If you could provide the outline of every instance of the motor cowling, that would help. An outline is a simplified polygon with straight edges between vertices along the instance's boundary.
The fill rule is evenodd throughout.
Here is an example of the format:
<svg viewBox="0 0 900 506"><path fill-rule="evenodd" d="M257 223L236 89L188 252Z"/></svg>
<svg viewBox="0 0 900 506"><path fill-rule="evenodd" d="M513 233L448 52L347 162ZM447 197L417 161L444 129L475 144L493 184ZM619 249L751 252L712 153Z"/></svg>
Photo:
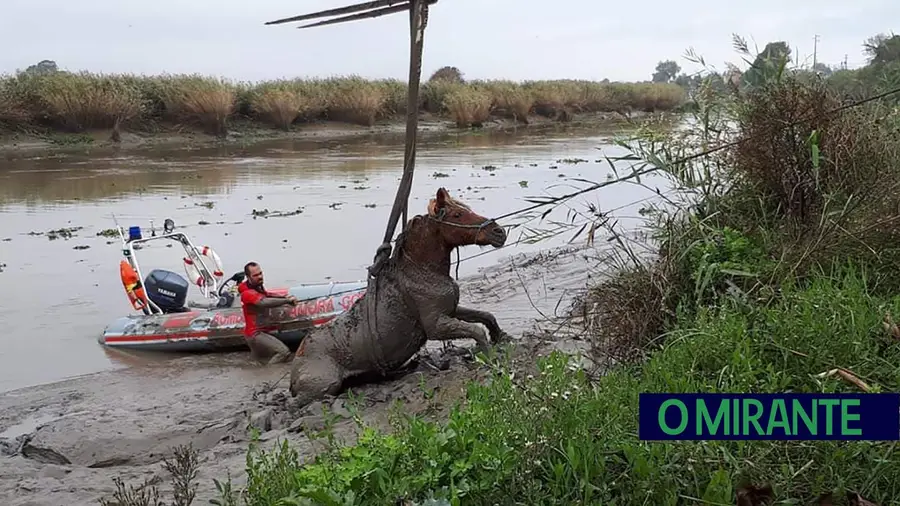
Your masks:
<svg viewBox="0 0 900 506"><path fill-rule="evenodd" d="M154 269L147 276L144 282L144 289L149 299L161 309L164 313L181 312L185 306L189 285L188 281L182 276L174 272L161 269Z"/></svg>

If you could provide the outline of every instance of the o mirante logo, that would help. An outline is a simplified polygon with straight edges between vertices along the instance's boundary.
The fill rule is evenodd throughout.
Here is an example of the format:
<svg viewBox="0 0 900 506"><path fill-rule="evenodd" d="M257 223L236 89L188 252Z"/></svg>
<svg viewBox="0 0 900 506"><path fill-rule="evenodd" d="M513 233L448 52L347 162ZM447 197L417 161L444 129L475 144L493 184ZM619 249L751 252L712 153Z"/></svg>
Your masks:
<svg viewBox="0 0 900 506"><path fill-rule="evenodd" d="M774 394L685 394L641 393L639 401L639 436L641 440L871 440L900 440L900 393L875 394L816 394L796 393Z"/></svg>

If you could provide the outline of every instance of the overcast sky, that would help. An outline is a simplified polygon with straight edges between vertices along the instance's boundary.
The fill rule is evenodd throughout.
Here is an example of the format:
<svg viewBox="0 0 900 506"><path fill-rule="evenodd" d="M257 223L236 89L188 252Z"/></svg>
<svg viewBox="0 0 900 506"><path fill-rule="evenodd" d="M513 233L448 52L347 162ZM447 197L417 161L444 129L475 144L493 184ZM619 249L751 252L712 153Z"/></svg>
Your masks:
<svg viewBox="0 0 900 506"><path fill-rule="evenodd" d="M889 20L900 21L900 3L896 0L758 0L747 2L712 0L637 0L621 2L594 0L441 0L433 6L425 39L425 75L444 65L458 66L468 78L505 78L516 79L571 78L625 80L648 80L658 60L675 59L686 71L698 69L682 57L690 46L720 70L726 61L740 62L730 43L734 32L763 47L767 41L785 40L805 59L812 60L814 34L819 34L818 60L837 65L847 56L850 68L865 64L861 45L868 36L897 29ZM12 72L44 59L55 60L62 69L139 73L203 73L250 81L283 77L357 74L368 77L406 77L408 56L407 16L400 14L348 24L297 30L294 24L263 26L265 21L352 3L359 0L0 0L0 73Z"/></svg>

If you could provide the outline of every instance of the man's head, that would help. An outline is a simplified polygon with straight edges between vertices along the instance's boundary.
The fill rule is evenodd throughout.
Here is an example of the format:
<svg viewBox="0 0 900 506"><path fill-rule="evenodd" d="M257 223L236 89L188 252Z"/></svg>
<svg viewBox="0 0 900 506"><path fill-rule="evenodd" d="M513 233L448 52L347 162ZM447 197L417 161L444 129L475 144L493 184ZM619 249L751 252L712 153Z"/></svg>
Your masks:
<svg viewBox="0 0 900 506"><path fill-rule="evenodd" d="M263 274L262 270L258 263L252 261L247 263L244 267L244 273L246 276L248 285L256 287L262 286L264 281Z"/></svg>

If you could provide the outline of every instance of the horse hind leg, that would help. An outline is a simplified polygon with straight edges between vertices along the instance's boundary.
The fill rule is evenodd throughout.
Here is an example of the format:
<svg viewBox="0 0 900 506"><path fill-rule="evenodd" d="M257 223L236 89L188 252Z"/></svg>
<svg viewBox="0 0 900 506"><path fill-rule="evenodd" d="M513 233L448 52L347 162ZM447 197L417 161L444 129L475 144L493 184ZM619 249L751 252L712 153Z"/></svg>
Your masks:
<svg viewBox="0 0 900 506"><path fill-rule="evenodd" d="M290 394L295 399L293 403L297 408L301 408L328 395L335 396L340 393L344 378L344 371L331 357L313 357L296 355L293 360L290 378Z"/></svg>
<svg viewBox="0 0 900 506"><path fill-rule="evenodd" d="M484 352L488 352L491 347L483 329L475 323L469 322L442 314L436 318L433 324L426 331L428 340L443 341L469 339L475 340L479 349Z"/></svg>

